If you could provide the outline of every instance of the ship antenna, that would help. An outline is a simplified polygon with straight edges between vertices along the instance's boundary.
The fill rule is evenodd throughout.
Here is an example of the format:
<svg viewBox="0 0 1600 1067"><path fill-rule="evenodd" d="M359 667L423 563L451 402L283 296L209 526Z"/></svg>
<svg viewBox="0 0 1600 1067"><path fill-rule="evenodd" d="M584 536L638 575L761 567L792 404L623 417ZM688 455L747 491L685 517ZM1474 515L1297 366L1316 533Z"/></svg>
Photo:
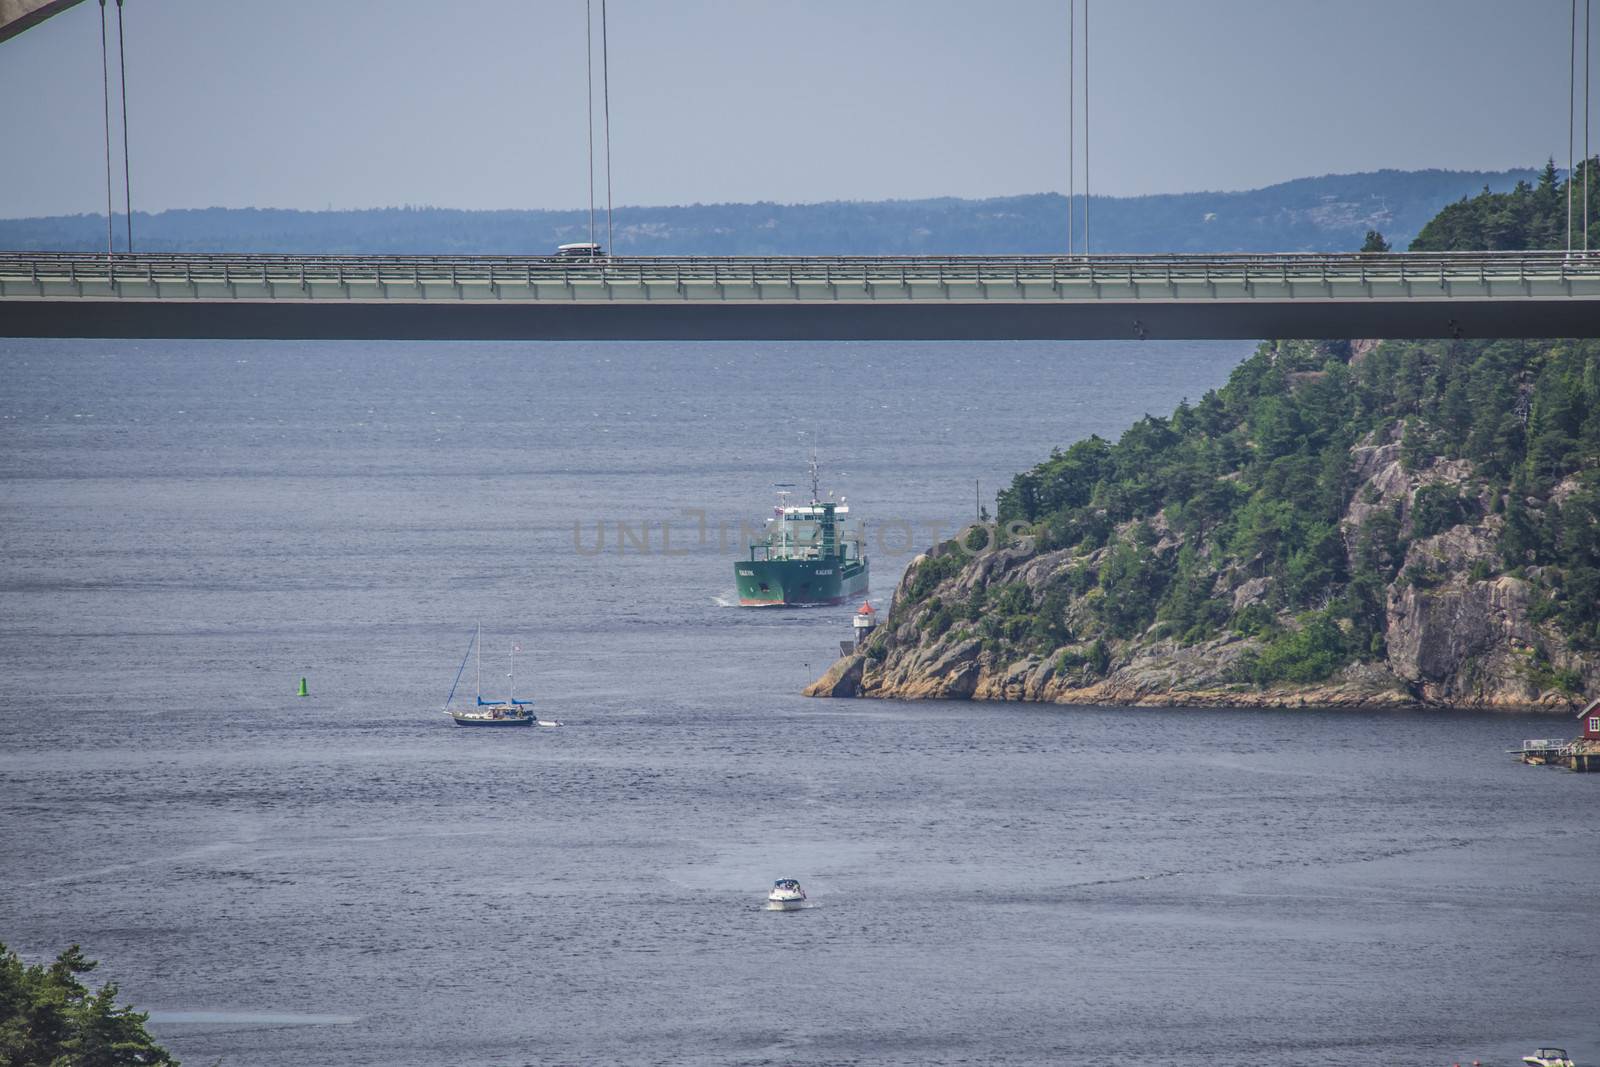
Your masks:
<svg viewBox="0 0 1600 1067"><path fill-rule="evenodd" d="M819 480L818 464L815 445L812 445L809 469L812 490L811 495L811 501L813 505L820 503Z"/></svg>

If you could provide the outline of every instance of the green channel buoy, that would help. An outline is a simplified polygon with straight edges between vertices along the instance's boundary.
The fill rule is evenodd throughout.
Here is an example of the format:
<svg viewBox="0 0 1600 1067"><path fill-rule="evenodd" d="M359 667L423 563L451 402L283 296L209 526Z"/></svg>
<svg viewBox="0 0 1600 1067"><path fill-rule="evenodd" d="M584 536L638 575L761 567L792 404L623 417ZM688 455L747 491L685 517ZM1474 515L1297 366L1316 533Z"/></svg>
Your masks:
<svg viewBox="0 0 1600 1067"><path fill-rule="evenodd" d="M297 694L298 697L307 697L309 696L306 677L301 677Z"/></svg>

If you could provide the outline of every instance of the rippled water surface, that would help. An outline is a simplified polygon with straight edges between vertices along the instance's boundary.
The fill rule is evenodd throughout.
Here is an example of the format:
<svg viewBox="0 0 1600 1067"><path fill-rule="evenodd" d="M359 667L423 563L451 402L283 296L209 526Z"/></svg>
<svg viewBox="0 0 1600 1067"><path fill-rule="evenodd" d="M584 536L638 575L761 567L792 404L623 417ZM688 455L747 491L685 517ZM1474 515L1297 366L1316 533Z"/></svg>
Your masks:
<svg viewBox="0 0 1600 1067"><path fill-rule="evenodd" d="M0 342L0 939L34 959L78 940L189 1063L472 1064L1511 1063L1539 1042L1566 1044L1583 1063L1599 1058L1600 777L1513 765L1502 749L1571 724L1481 715L1166 711L807 701L796 696L848 630L848 608L766 613L727 608L736 523L764 515L773 482L803 482L805 448L818 433L826 477L868 519L874 596L881 604L909 556L894 553L908 525L919 544L971 517L975 478L986 495L1051 449L1220 385L1245 345L359 345ZM563 730L464 731L438 713L476 619L486 628L485 688L501 686L517 641L517 690L568 724ZM793 913L761 908L775 877L800 877L815 906ZM637 538L618 551L619 519Z"/></svg>

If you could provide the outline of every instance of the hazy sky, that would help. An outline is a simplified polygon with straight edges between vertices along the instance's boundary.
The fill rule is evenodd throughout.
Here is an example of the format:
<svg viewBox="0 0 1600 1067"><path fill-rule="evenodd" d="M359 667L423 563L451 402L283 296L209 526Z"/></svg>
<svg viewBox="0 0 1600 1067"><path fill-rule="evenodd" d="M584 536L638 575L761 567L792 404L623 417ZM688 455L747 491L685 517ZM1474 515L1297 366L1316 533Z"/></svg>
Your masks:
<svg viewBox="0 0 1600 1067"><path fill-rule="evenodd" d="M226 206L353 207L416 204L462 207L575 207L586 203L584 0L125 0L134 208ZM1063 0L611 0L609 6L614 187L617 204L993 195L1066 189L1067 3ZM1092 189L1107 194L1249 188L1297 176L1388 167L1503 168L1565 158L1568 0L1095 0L1090 4ZM0 217L104 210L98 5L92 0L0 45Z"/></svg>

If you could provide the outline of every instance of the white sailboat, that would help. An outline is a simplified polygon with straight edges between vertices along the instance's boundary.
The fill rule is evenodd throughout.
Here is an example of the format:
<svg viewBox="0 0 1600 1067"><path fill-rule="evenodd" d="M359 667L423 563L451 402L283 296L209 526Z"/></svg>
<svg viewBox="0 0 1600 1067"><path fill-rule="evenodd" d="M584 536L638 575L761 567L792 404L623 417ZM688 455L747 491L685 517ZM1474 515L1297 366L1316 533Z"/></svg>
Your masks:
<svg viewBox="0 0 1600 1067"><path fill-rule="evenodd" d="M537 720L531 708L532 700L517 700L514 695L515 657L521 646L512 644L508 695L506 700L485 700L482 694L481 679L481 625L476 629L445 703L444 710L457 726L484 726L489 727L532 726ZM476 701L472 708L461 710L451 709L451 703L467 661L477 651L476 668Z"/></svg>

